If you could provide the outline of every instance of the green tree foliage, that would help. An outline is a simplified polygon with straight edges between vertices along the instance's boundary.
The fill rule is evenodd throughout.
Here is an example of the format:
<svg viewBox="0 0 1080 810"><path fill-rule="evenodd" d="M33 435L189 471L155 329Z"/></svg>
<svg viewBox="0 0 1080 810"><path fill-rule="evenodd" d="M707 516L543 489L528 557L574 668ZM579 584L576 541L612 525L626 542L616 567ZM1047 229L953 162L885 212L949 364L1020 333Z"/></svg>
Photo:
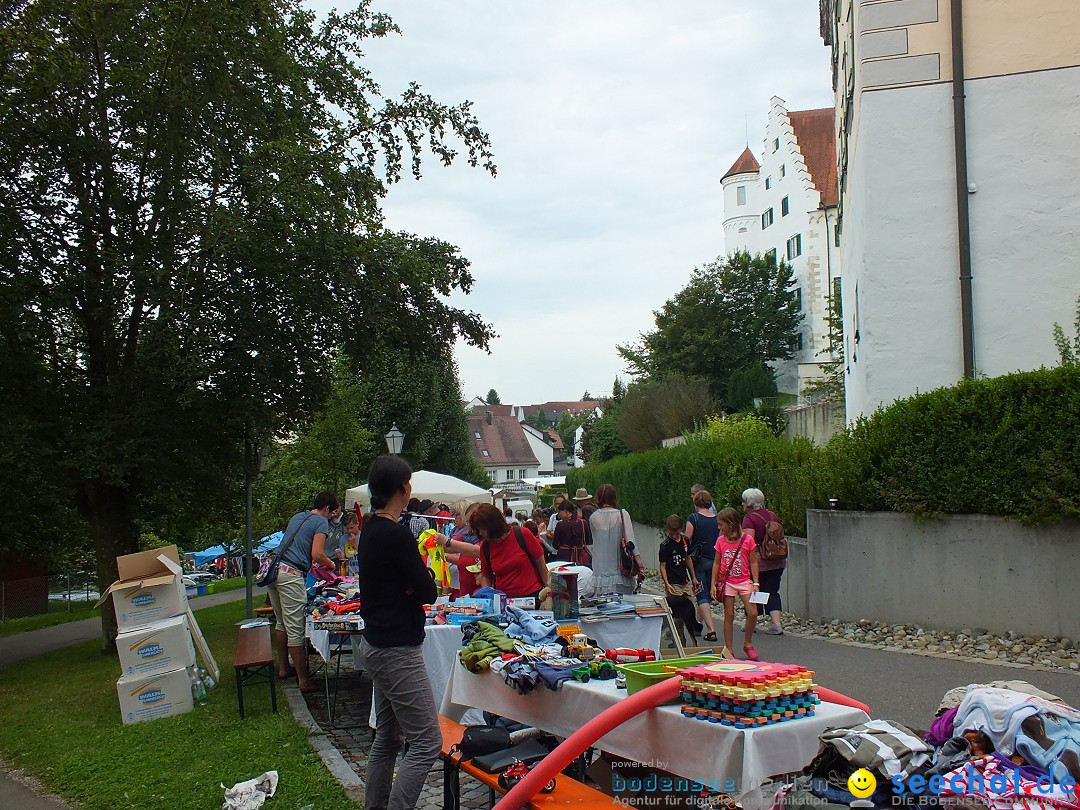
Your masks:
<svg viewBox="0 0 1080 810"><path fill-rule="evenodd" d="M699 378L689 378L676 373L661 378L631 383L620 405L621 416L618 422L618 434L626 448L634 452L659 447L663 439L678 437L696 425L703 425L709 416L719 412L721 407L706 381Z"/></svg>
<svg viewBox="0 0 1080 810"><path fill-rule="evenodd" d="M487 404L492 405L498 405L502 403L497 392L495 388L491 388L488 393L486 399Z"/></svg>
<svg viewBox="0 0 1080 810"><path fill-rule="evenodd" d="M654 313L656 329L641 335L639 343L616 347L627 364L629 373L642 378L659 377L672 373L708 380L715 395L725 397L729 378L733 372L759 364L790 358L793 353L793 338L803 317L795 292L791 267L782 261L778 265L764 256L738 252L729 257L709 263L696 270L687 286Z"/></svg>
<svg viewBox="0 0 1080 810"><path fill-rule="evenodd" d="M759 362L748 367L734 371L730 376L728 381L726 405L731 411L742 411L754 408L754 399L759 398L776 397L777 389L774 373Z"/></svg>
<svg viewBox="0 0 1080 810"><path fill-rule="evenodd" d="M581 446L582 456L588 464L601 463L625 454L629 452L620 435L619 429L621 416L620 406L614 405L605 410L600 418L592 416L584 424Z"/></svg>
<svg viewBox="0 0 1080 810"><path fill-rule="evenodd" d="M820 364L824 377L809 381L804 389L806 394L821 400L841 403L845 402L845 364L844 359L842 303L840 297L829 294L827 298L827 342L825 347L817 353L825 359ZM1080 336L1080 320L1078 320L1078 336ZM1080 309L1077 317L1080 319Z"/></svg>
<svg viewBox="0 0 1080 810"><path fill-rule="evenodd" d="M543 408L540 408L536 413L525 418L525 422L542 431L549 429L551 427L549 418Z"/></svg>
<svg viewBox="0 0 1080 810"><path fill-rule="evenodd" d="M1074 324L1074 335L1071 341L1066 335L1061 325L1055 322L1053 326L1053 338L1060 357L1060 366L1075 366L1080 365L1080 296L1078 296Z"/></svg>
<svg viewBox="0 0 1080 810"><path fill-rule="evenodd" d="M22 485L8 475L28 468L49 503L75 504L86 520L102 584L115 577L114 555L136 550L140 532L158 532L150 508L171 493L177 510L208 511L241 479L243 434L262 439L310 419L325 399L335 348L343 344L356 360L377 352L372 337L415 350L450 346L458 338L483 346L492 333L479 317L442 303L449 293L472 287L467 263L446 243L382 231L378 203L386 182L419 175L424 152L448 165L463 148L467 162L494 171L489 142L467 103L449 107L410 85L400 99L385 98L363 62L362 42L397 31L387 16L372 12L366 0L353 12L328 14L321 22L300 0L160 0L145 4L92 0L34 0L0 30L0 321L0 372L5 378L4 406L22 396L4 467L7 510L42 500L10 498ZM8 513L4 543L31 546L41 526ZM361 315L354 321L335 312L334 301Z"/></svg>
<svg viewBox="0 0 1080 810"><path fill-rule="evenodd" d="M611 401L617 403L621 401L626 392L626 386L620 377L616 376L612 384Z"/></svg>

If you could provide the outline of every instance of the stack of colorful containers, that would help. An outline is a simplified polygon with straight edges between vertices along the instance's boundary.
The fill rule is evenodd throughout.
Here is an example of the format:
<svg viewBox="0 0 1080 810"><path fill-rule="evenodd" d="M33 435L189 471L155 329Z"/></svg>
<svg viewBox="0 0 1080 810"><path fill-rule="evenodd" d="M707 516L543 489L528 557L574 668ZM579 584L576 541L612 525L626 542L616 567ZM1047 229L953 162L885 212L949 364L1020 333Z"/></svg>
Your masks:
<svg viewBox="0 0 1080 810"><path fill-rule="evenodd" d="M813 679L814 673L799 665L731 660L725 660L681 670L682 713L686 716L739 728L756 728L814 714L814 707L819 701Z"/></svg>

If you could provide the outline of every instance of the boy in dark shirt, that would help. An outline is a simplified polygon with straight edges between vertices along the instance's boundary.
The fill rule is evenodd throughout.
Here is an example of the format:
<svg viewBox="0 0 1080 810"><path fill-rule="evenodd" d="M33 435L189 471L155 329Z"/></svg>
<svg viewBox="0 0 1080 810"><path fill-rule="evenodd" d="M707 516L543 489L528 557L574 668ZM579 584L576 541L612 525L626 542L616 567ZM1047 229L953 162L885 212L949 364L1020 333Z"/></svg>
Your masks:
<svg viewBox="0 0 1080 810"><path fill-rule="evenodd" d="M697 635L702 629L696 618L695 595L700 586L696 578L693 568L689 563L689 552L687 539L682 533L682 518L678 515L670 515L665 522L666 537L659 549L660 574L664 582L667 601L675 620L681 639L683 628L689 633L693 646L697 644Z"/></svg>

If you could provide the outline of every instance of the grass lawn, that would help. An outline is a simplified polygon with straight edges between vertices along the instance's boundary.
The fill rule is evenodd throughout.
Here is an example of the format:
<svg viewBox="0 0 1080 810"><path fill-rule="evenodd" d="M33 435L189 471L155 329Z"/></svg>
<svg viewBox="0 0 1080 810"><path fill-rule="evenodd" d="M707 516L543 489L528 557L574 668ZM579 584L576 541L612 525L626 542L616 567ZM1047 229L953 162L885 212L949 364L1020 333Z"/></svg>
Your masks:
<svg viewBox="0 0 1080 810"><path fill-rule="evenodd" d="M78 602L71 605L73 609L69 612L67 602L56 600L50 600L50 612L39 615L8 619L0 624L0 637L8 636L27 631L37 630L72 621L76 621L99 616L99 611L92 607L93 602Z"/></svg>
<svg viewBox="0 0 1080 810"><path fill-rule="evenodd" d="M183 715L126 726L122 724L115 688L120 669L116 656L102 656L97 641L62 650L0 670L0 749L7 761L32 773L50 790L83 808L110 810L114 808L198 810L222 805L223 795L219 782L227 786L277 769L280 781L272 806L289 810L311 804L320 810L356 807L329 774L308 742L306 732L296 724L279 690L279 714L272 714L267 686L254 685L245 690L246 720L239 717L232 659L237 622L245 616L242 601L197 611L197 618L222 671L220 685L210 692L208 704Z"/></svg>
<svg viewBox="0 0 1080 810"><path fill-rule="evenodd" d="M234 578L225 579L210 582L208 586L208 593L211 594L241 589L246 588L246 577L236 577Z"/></svg>

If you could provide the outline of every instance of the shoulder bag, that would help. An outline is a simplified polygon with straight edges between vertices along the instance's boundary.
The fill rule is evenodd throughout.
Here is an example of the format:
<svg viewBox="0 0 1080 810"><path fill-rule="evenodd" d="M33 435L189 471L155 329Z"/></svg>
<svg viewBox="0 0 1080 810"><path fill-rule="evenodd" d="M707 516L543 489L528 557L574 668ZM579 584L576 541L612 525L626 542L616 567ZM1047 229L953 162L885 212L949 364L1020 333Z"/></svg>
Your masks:
<svg viewBox="0 0 1080 810"><path fill-rule="evenodd" d="M731 572L740 554L747 535L742 532L739 544L726 570L723 574L722 581L718 584L716 599L721 602L723 598L723 592Z"/></svg>
<svg viewBox="0 0 1080 810"><path fill-rule="evenodd" d="M620 509L620 519L621 531L619 561L621 574L626 577L640 579L644 577L645 568L641 556L637 553L633 542L627 539L625 524L625 513Z"/></svg>
<svg viewBox="0 0 1080 810"><path fill-rule="evenodd" d="M272 557L265 557L255 578L255 584L260 587L264 587L276 581L280 560L287 551L300 529L312 515L310 511L293 532Z"/></svg>

